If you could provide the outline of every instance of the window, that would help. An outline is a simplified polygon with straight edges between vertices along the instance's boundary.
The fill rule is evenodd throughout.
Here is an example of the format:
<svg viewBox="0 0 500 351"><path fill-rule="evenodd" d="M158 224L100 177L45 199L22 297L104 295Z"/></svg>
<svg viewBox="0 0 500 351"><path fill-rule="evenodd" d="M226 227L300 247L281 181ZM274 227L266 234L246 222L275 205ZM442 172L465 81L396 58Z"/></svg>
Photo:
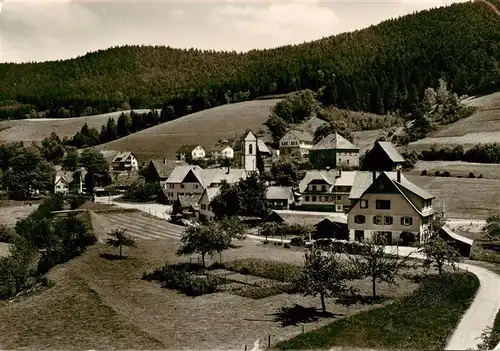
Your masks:
<svg viewBox="0 0 500 351"><path fill-rule="evenodd" d="M390 210L391 208L391 204L390 200L376 200L376 209L386 210Z"/></svg>
<svg viewBox="0 0 500 351"><path fill-rule="evenodd" d="M392 225L393 223L393 217L391 216L385 216L384 219L384 224L387 225Z"/></svg>
<svg viewBox="0 0 500 351"><path fill-rule="evenodd" d="M342 196L338 195L336 197L336 201L341 201L342 200Z"/></svg>
<svg viewBox="0 0 500 351"><path fill-rule="evenodd" d="M178 196L184 196L184 193L179 193Z"/></svg>
<svg viewBox="0 0 500 351"><path fill-rule="evenodd" d="M202 210L206 210L206 204L201 204L201 208Z"/></svg>
<svg viewBox="0 0 500 351"><path fill-rule="evenodd" d="M169 184L169 188L171 188L171 189L175 187L175 184Z"/></svg>
<svg viewBox="0 0 500 351"><path fill-rule="evenodd" d="M326 192L327 190L327 186L326 185L322 185L322 192Z"/></svg>
<svg viewBox="0 0 500 351"><path fill-rule="evenodd" d="M356 230L355 233L355 241L362 242L364 241L364 231L362 230Z"/></svg>
<svg viewBox="0 0 500 351"><path fill-rule="evenodd" d="M357 224L364 224L366 221L366 217L363 215L356 215L354 218L354 222Z"/></svg>
<svg viewBox="0 0 500 351"><path fill-rule="evenodd" d="M350 161L348 160L346 160L346 164L349 165Z"/></svg>
<svg viewBox="0 0 500 351"><path fill-rule="evenodd" d="M343 208L343 206L341 205L336 205L336 212L342 212Z"/></svg>
<svg viewBox="0 0 500 351"><path fill-rule="evenodd" d="M316 202L316 196L312 196L312 202Z"/></svg>
<svg viewBox="0 0 500 351"><path fill-rule="evenodd" d="M308 202L309 202L309 196L305 196L305 201Z"/></svg>
<svg viewBox="0 0 500 351"><path fill-rule="evenodd" d="M185 185L183 184L181 184L180 188L183 189L184 189Z"/></svg>
<svg viewBox="0 0 500 351"><path fill-rule="evenodd" d="M380 225L382 225L382 216L374 216L373 219L373 224Z"/></svg>
<svg viewBox="0 0 500 351"><path fill-rule="evenodd" d="M312 190L315 192L317 190L316 187L317 189L316 185L312 185Z"/></svg>
<svg viewBox="0 0 500 351"><path fill-rule="evenodd" d="M407 226L411 226L412 224L412 222L413 218L411 217L401 217L401 225Z"/></svg>
<svg viewBox="0 0 500 351"><path fill-rule="evenodd" d="M368 201L366 200L360 200L360 208L368 208Z"/></svg>
<svg viewBox="0 0 500 351"><path fill-rule="evenodd" d="M198 184L194 184L193 187L193 189L198 189Z"/></svg>
<svg viewBox="0 0 500 351"><path fill-rule="evenodd" d="M249 144L248 153L248 154L252 155L253 153L253 144Z"/></svg>

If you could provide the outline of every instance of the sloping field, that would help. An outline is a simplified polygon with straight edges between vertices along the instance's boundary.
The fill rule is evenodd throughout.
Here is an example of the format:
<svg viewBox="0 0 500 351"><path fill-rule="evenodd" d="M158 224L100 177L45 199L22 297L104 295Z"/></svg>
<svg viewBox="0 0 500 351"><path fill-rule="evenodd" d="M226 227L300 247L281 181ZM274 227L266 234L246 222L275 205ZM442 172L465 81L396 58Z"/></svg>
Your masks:
<svg viewBox="0 0 500 351"><path fill-rule="evenodd" d="M139 159L144 162L157 156L161 157L172 158L180 146L184 144L200 144L206 147L213 146L220 139L229 139L237 135L244 133L247 129L251 129L255 132L265 128L263 125L268 119L271 107L275 105L279 100L258 100L220 106L188 115L170 122L165 123L108 143L97 146L96 149L127 150L134 152Z"/></svg>
<svg viewBox="0 0 500 351"><path fill-rule="evenodd" d="M301 325L283 326L277 316L283 306L291 307L297 304L304 307L319 307L319 298L282 294L256 300L226 293L209 294L193 298L162 288L158 284L140 280L144 271L150 271L168 262L181 260L175 254L180 240L167 237L164 228L168 223L134 213L123 216L118 213L102 213L93 215L94 228L101 237L109 230L118 226L130 229L129 234L136 235L138 248L132 249L124 248L125 260L110 260L100 257L100 253L116 253L116 249L97 245L91 248L82 256L55 268L48 275L54 286L36 295L23 298L18 302L0 305L0 349L68 349L75 350L104 349L243 350L245 344L250 350L256 338L260 339L261 347L266 345L268 334L272 337L272 343L287 339L301 332ZM258 244L249 239L241 243L242 247L225 251L222 255L224 261L245 258L267 258L279 261L299 264L303 262L303 253L274 246ZM327 307L337 318L370 308L370 305L342 306L327 298ZM413 291L417 285L413 282L401 280L396 288L379 284L380 293L392 297ZM305 326L306 332L332 321L331 317L320 319ZM369 281L361 281L355 284L363 294L369 294L371 286ZM101 222L95 226L96 218ZM150 236L143 239L139 235Z"/></svg>
<svg viewBox="0 0 500 351"><path fill-rule="evenodd" d="M500 164L471 163L459 161L418 161L415 165L414 169L409 173L420 175L423 170L433 174L437 171L441 172L446 171L450 172L451 176L453 177L460 176L467 177L471 171L477 178L481 173L484 178L493 179L500 179Z"/></svg>
<svg viewBox="0 0 500 351"><path fill-rule="evenodd" d="M116 122L121 113L130 113L130 110L97 115L71 118L40 118L17 120L4 121L0 122L0 143L7 142L22 141L27 142L36 141L40 141L49 136L53 131L61 137L72 137L86 123L91 127L96 128L99 132L103 125L105 125L109 118L114 118ZM133 110L138 113L146 113L150 111L145 109Z"/></svg>
<svg viewBox="0 0 500 351"><path fill-rule="evenodd" d="M500 214L500 180L494 179L476 179L420 176L408 174L406 175L409 180L427 190L436 197L434 208L438 211L445 209L447 216L451 218L484 219L488 214Z"/></svg>
<svg viewBox="0 0 500 351"><path fill-rule="evenodd" d="M472 115L472 116L443 127L427 138L411 143L408 148L409 150L424 149L429 147L433 144L444 145L461 145L466 148L479 143L485 143L500 142L500 92L476 98L471 98L464 100L464 104L478 108L477 112Z"/></svg>

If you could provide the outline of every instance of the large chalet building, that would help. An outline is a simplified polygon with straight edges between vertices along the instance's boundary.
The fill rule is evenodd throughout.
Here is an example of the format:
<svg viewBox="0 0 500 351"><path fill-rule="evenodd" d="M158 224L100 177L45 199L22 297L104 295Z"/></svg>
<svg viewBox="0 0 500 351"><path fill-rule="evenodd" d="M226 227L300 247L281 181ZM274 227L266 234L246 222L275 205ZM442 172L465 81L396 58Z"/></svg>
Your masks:
<svg viewBox="0 0 500 351"><path fill-rule="evenodd" d="M337 168L344 167L355 168L359 166L359 148L336 132L326 136L312 147L309 151L309 161L316 169Z"/></svg>

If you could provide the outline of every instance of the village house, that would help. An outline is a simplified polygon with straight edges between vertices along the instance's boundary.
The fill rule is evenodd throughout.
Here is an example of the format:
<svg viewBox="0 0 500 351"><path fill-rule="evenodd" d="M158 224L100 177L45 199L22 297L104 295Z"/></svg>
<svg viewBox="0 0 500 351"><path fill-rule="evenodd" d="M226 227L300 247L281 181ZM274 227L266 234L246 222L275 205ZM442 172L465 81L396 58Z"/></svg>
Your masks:
<svg viewBox="0 0 500 351"><path fill-rule="evenodd" d="M201 196L207 187L218 187L225 181L230 184L232 184L246 177L246 171L243 169L232 169L228 167L224 168L204 169L198 166L188 165L175 167L165 183L165 190L167 194L168 203L173 203L179 196L192 195L196 195Z"/></svg>
<svg viewBox="0 0 500 351"><path fill-rule="evenodd" d="M74 172L68 171L63 171L60 166L56 166L56 175L54 183L54 194L61 194L65 195L69 193L82 194L84 191L84 177L86 173L85 169L81 169Z"/></svg>
<svg viewBox="0 0 500 351"><path fill-rule="evenodd" d="M267 190L266 197L269 208L277 210L290 210L290 205L294 204L294 195L292 187L276 186L269 186Z"/></svg>
<svg viewBox="0 0 500 351"><path fill-rule="evenodd" d="M300 209L308 211L321 211L345 213L351 206L350 194L354 181L356 175L356 171L343 171L339 169L329 170L307 171L304 177L299 184L299 191L301 195L301 200Z"/></svg>
<svg viewBox="0 0 500 351"><path fill-rule="evenodd" d="M309 151L313 146L313 136L309 132L305 131L294 130L290 130L280 139L279 143L280 155L290 155L304 157L308 155Z"/></svg>
<svg viewBox="0 0 500 351"><path fill-rule="evenodd" d="M374 172L357 172L357 177L350 198L354 202L348 213L348 224L350 240L362 241L373 238L377 234L381 235L388 245L398 243L407 245L414 241L423 242L429 238L425 238L426 227L434 213L433 206L433 196L408 180L400 171L394 172L384 172L380 173Z"/></svg>
<svg viewBox="0 0 500 351"><path fill-rule="evenodd" d="M402 156L397 150L391 142L383 141L376 141L372 149L366 153L363 163L363 168L370 170L383 171L393 171L397 169L401 169L406 161Z"/></svg>
<svg viewBox="0 0 500 351"><path fill-rule="evenodd" d="M139 167L139 164L137 159L133 153L128 151L104 150L99 151L103 157L109 165L109 171L113 172L122 171L137 171Z"/></svg>
<svg viewBox="0 0 500 351"><path fill-rule="evenodd" d="M200 145L189 145L185 144L187 145L183 145L177 150L176 154L177 160L186 160L186 156L187 158L196 159L204 159L206 156L206 150Z"/></svg>
<svg viewBox="0 0 500 351"><path fill-rule="evenodd" d="M214 219L214 213L212 212L211 205L212 200L218 195L220 191L219 187L210 187L205 189L198 203L199 207L199 218L204 221L210 221Z"/></svg>
<svg viewBox="0 0 500 351"><path fill-rule="evenodd" d="M145 181L150 183L155 182L159 184L164 189L166 181L175 167L179 165L178 163L172 161L168 161L165 157L163 160L151 160L149 163L144 175Z"/></svg>
<svg viewBox="0 0 500 351"><path fill-rule="evenodd" d="M234 150L231 146L227 145L217 145L209 149L208 155L212 158L217 159L233 159L234 157Z"/></svg>
<svg viewBox="0 0 500 351"><path fill-rule="evenodd" d="M337 133L331 133L312 147L309 151L309 160L315 169L337 168L342 167L355 168L359 166L359 148Z"/></svg>

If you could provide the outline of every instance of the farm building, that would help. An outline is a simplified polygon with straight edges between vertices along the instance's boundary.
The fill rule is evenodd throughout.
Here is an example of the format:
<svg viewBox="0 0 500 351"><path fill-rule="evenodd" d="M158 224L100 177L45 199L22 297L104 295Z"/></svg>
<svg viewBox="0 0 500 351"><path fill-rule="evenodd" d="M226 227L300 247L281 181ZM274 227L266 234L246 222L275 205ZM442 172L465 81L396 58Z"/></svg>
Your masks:
<svg viewBox="0 0 500 351"><path fill-rule="evenodd" d="M208 155L212 158L218 159L222 158L227 159L233 159L234 157L234 150L231 146L227 145L217 145L215 146L214 146L208 150Z"/></svg>
<svg viewBox="0 0 500 351"><path fill-rule="evenodd" d="M66 194L70 193L82 194L84 191L84 178L87 171L83 168L75 172L67 171L63 171L60 166L56 166L56 177L54 183L54 194Z"/></svg>
<svg viewBox="0 0 500 351"><path fill-rule="evenodd" d="M290 209L290 205L294 204L294 196L292 187L270 186L267 190L266 197L268 204L269 208L273 209L282 210L286 210Z"/></svg>
<svg viewBox="0 0 500 351"><path fill-rule="evenodd" d="M290 130L279 140L280 155L291 155L295 156L306 157L313 145L313 137L310 133L306 131L294 130Z"/></svg>
<svg viewBox="0 0 500 351"><path fill-rule="evenodd" d="M309 150L309 160L316 169L339 168L343 166L350 167L359 167L359 148L337 133L332 133L321 140Z"/></svg>
<svg viewBox="0 0 500 351"><path fill-rule="evenodd" d="M145 182L158 182L163 189L165 187L165 183L168 178L175 167L180 164L173 161L168 161L165 157L162 161L156 160L151 160L148 165L147 169L145 173Z"/></svg>
<svg viewBox="0 0 500 351"><path fill-rule="evenodd" d="M354 202L348 213L348 223L350 240L364 241L372 238L376 235L383 235L387 244L399 243L403 241L412 241L422 242L426 240L425 234L428 223L434 213L432 204L435 197L405 178L400 171L394 172L379 172L373 171L370 178L365 172L360 173L361 177L351 193L350 198Z"/></svg>
<svg viewBox="0 0 500 351"><path fill-rule="evenodd" d="M405 160L400 153L399 153L391 142L381 141L376 141L372 149L368 151L363 162L363 168L367 170L384 171L393 171L400 168L405 164Z"/></svg>
<svg viewBox="0 0 500 351"><path fill-rule="evenodd" d="M190 158L194 160L201 159L206 157L207 153L204 147L200 145L182 145L177 151L175 154L178 160L185 160Z"/></svg>

